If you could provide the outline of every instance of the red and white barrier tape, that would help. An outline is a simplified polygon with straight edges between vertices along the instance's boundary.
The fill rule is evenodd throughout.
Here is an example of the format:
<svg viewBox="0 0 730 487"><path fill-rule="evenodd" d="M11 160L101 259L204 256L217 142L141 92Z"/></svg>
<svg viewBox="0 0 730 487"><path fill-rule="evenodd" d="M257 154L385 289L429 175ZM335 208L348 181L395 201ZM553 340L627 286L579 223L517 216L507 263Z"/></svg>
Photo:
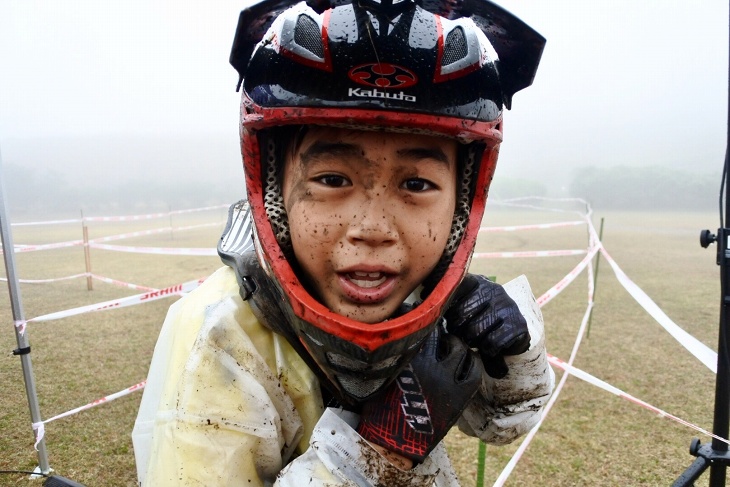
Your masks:
<svg viewBox="0 0 730 487"><path fill-rule="evenodd" d="M84 222L112 222L135 221L145 220L168 217L172 215L184 214L219 209L227 208L231 205L225 204L217 205L192 209L171 211L169 212L162 212L158 213L137 215L119 216L84 217Z"/></svg>
<svg viewBox="0 0 730 487"><path fill-rule="evenodd" d="M663 328L694 356L713 372L717 373L717 353L688 333L672 321L656 304L653 300L626 275L608 253L605 249L601 248L601 252L609 263L620 283L645 311L651 315Z"/></svg>
<svg viewBox="0 0 730 487"><path fill-rule="evenodd" d="M57 220L43 221L27 222L11 223L11 227L34 226L52 225L61 224L81 223L83 221L80 219L67 219L63 220Z"/></svg>
<svg viewBox="0 0 730 487"><path fill-rule="evenodd" d="M200 256L218 256L216 248L172 248L150 247L122 246L103 244L96 244L90 243L89 246L93 248L120 252L137 253L164 255L177 255Z"/></svg>
<svg viewBox="0 0 730 487"><path fill-rule="evenodd" d="M155 229L145 230L110 236L97 238L89 240L89 244L95 244L105 242L150 235L168 232L179 231L184 231L201 228L216 226L222 226L224 222L214 222L195 225L176 227L172 227L168 226Z"/></svg>
<svg viewBox="0 0 730 487"><path fill-rule="evenodd" d="M36 226L62 224L80 223L84 221L89 222L127 221L134 221L165 217L178 214L184 214L219 209L227 208L231 205L225 204L211 206L191 209L190 209L142 215L124 216L116 216L86 217L82 219L70 219L42 221L26 222L12 223L11 226L21 227L22 226Z"/></svg>
<svg viewBox="0 0 730 487"><path fill-rule="evenodd" d="M202 228L207 227L212 227L217 226L221 228L221 231L226 222L222 221L217 221L219 222L213 222L201 224L185 226L177 227L174 228L177 230L190 230Z"/></svg>
<svg viewBox="0 0 730 487"><path fill-rule="evenodd" d="M87 272L75 275L57 278L45 279L38 280L24 279L19 279L18 282L25 284L31 284L50 283L79 278L88 276ZM0 278L0 281L7 281L7 278Z"/></svg>
<svg viewBox="0 0 730 487"><path fill-rule="evenodd" d="M665 417L695 430L703 434L728 444L730 443L727 439L718 436L700 427L649 404L603 381L588 373L569 364L554 356L548 354L548 359L551 364L580 379L642 407L643 408L653 412L662 417Z"/></svg>
<svg viewBox="0 0 730 487"><path fill-rule="evenodd" d="M171 226L154 229L133 232L122 234L109 236L105 237L101 237L89 240L89 243L92 244L105 242L137 237L145 236L174 231Z"/></svg>
<svg viewBox="0 0 730 487"><path fill-rule="evenodd" d="M77 315L85 313L109 309L115 309L152 301L189 292L198 287L205 279L201 279L190 281L172 286L162 289L114 300L107 301L43 315L32 319L26 320L26 323L48 321Z"/></svg>
<svg viewBox="0 0 730 487"><path fill-rule="evenodd" d="M18 320L14 322L19 334L23 335L25 331L27 323L33 321L44 321L66 317L87 312L128 306L152 300L160 299L169 295L176 294L183 294L188 291L186 286L193 282L202 283L204 279L174 286L161 290L155 288L133 284L93 274L84 273L57 279L52 279L37 281L20 280L20 282L43 283L90 276L94 279L102 281L111 284L136 290L146 291L145 294L130 297L87 306L50 314L24 321ZM134 300L134 301L127 304L115 305L125 300ZM168 290L174 290L182 287L185 290L174 292ZM135 300L138 296L143 298ZM8 280L1 277L0 280Z"/></svg>
<svg viewBox="0 0 730 487"><path fill-rule="evenodd" d="M31 279L19 279L18 282L22 284L40 284L51 283L74 279L86 277L91 277L94 279L111 284L132 289L144 291L155 291L157 288L148 287L125 282L93 274L84 273L57 278L35 280ZM1 277L0 281L7 281L7 278Z"/></svg>
<svg viewBox="0 0 730 487"><path fill-rule="evenodd" d="M190 213L206 211L220 209L228 209L231 205L227 203L215 205L205 207L190 209L180 210L176 210L169 213L171 214L188 214Z"/></svg>
<svg viewBox="0 0 730 487"><path fill-rule="evenodd" d="M120 391L109 395L91 402L85 405L68 411L37 423L33 423L32 427L35 433L35 438L36 440L34 446L36 449L39 442L43 439L45 432L45 425L55 420L70 416L78 413L109 402L132 393L143 389L146 385L146 380Z"/></svg>
<svg viewBox="0 0 730 487"><path fill-rule="evenodd" d="M599 251L600 247L596 246L588 250L587 254L576 267L572 270L554 286L539 297L537 301L540 307L544 306L556 296L572 282L583 270L590 262L595 254Z"/></svg>
<svg viewBox="0 0 730 487"><path fill-rule="evenodd" d="M15 320L14 323L15 328L17 328L19 334L22 335L24 334L26 327L27 321L19 320Z"/></svg>
<svg viewBox="0 0 730 487"><path fill-rule="evenodd" d="M497 232L507 232L540 229L548 229L572 226L583 225L587 223L583 220L579 220L577 221L571 221L542 224L537 224L514 226L490 227L482 227L479 229L479 233Z"/></svg>
<svg viewBox="0 0 730 487"><path fill-rule="evenodd" d="M582 217L588 217L592 214L592 210L589 204L584 200L577 198L556 198L534 197L524 197L498 201L489 200L490 205L502 206L518 208L523 208L535 210L562 213L571 213L578 214ZM557 208L551 208L529 204L525 202L535 200L540 201L559 202L576 203L584 207L586 211L568 210Z"/></svg>
<svg viewBox="0 0 730 487"><path fill-rule="evenodd" d="M89 246L99 248L99 243L104 242L157 234L172 231L184 231L206 227L219 226L223 226L222 221L202 224L177 227L165 227L110 236L89 240ZM84 246L84 240L75 240L73 241L61 242L48 244L34 245L15 245L15 253L31 252L77 246ZM185 255L216 255L209 252L202 254L182 254ZM147 253L169 253L167 252L144 252Z"/></svg>
<svg viewBox="0 0 730 487"><path fill-rule="evenodd" d="M91 275L92 278L106 283L115 285L131 289L143 291L158 291L158 289L150 287L138 285L105 277L92 274Z"/></svg>
<svg viewBox="0 0 730 487"><path fill-rule="evenodd" d="M478 252L473 254L473 258L522 258L545 257L571 256L578 255L582 255L588 252L585 250L576 249L574 250L554 250L532 251L506 252Z"/></svg>
<svg viewBox="0 0 730 487"><path fill-rule="evenodd" d="M553 203L558 202L562 202L577 203L587 208L589 205L587 201L581 198L573 197L566 197L560 198L540 196L526 196L522 197L509 198L505 200L501 200L502 203L508 203L533 200L549 202Z"/></svg>
<svg viewBox="0 0 730 487"><path fill-rule="evenodd" d="M75 241L70 241L47 244L35 245L17 245L13 248L15 253L19 253L39 251L77 246L83 246L84 243L83 240L73 240ZM0 253L2 253L2 249L0 249Z"/></svg>
<svg viewBox="0 0 730 487"><path fill-rule="evenodd" d="M84 216L83 222L117 222L138 221L154 219L167 217L171 214L168 212L160 212L156 213L139 215L115 216L85 217Z"/></svg>

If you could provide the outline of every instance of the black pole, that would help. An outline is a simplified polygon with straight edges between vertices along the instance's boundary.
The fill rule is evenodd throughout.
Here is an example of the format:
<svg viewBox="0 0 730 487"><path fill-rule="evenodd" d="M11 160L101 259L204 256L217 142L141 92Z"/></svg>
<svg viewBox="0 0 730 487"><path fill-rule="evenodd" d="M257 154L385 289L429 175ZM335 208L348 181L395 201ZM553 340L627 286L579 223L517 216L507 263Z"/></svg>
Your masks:
<svg viewBox="0 0 730 487"><path fill-rule="evenodd" d="M713 427L713 434L728 439L730 419L730 336L728 328L728 313L730 309L730 258L728 246L730 233L730 179L727 174L730 170L730 59L729 57L728 72L729 87L728 92L728 131L727 135L725 163L723 171L724 185L724 218L722 231L718 231L718 255L721 272L721 292L722 300L720 312L720 323L718 341L718 359L715 392L715 403ZM715 487L725 487L727 461L714 462L710 468L710 486ZM712 448L715 452L728 453L728 444L713 437Z"/></svg>
<svg viewBox="0 0 730 487"><path fill-rule="evenodd" d="M720 226L716 236L705 230L700 234L700 242L703 247L708 247L712 242L717 242L717 263L720 267L721 297L718 342L718 350L713 427L713 434L727 440L730 426L730 333L728 321L730 306L730 236L730 159L730 56L728 62L728 111L726 149L719 204L720 218ZM674 482L673 487L692 486L707 468L710 468L710 487L725 487L727 467L730 463L730 456L727 443L713 437L711 445L702 446L697 439L693 440L689 452L697 457L693 464ZM730 27L728 33L730 47Z"/></svg>
<svg viewBox="0 0 730 487"><path fill-rule="evenodd" d="M730 334L728 328L728 313L730 309L730 258L728 245L730 233L730 179L727 174L730 170L730 60L729 58L728 71L729 86L728 91L728 126L725 161L723 171L724 197L724 222L721 215L721 223L724 227L718 231L718 247L717 252L721 273L721 296L720 321L718 341L718 359L715 392L715 402L713 428L713 434L728 439L730 418ZM719 461L712 464L710 468L710 486L715 487L725 487L727 462ZM727 453L728 449L728 444L713 437L712 448L715 452ZM721 210L723 203L722 198L720 204Z"/></svg>
<svg viewBox="0 0 730 487"><path fill-rule="evenodd" d="M725 226L718 231L718 257L721 269L721 292L722 300L720 312L720 321L718 341L718 357L715 392L715 402L713 428L713 433L722 438L727 438L730 415L730 357L729 353L728 312L730 305L730 264L728 252L728 238L730 230L727 218L730 218L727 203L728 180L726 175L726 199ZM710 466L710 487L724 487L726 483L726 473L727 461L713 461ZM713 437L712 444L712 449L715 454L721 456L728 451L728 444ZM726 166L728 164L726 155Z"/></svg>

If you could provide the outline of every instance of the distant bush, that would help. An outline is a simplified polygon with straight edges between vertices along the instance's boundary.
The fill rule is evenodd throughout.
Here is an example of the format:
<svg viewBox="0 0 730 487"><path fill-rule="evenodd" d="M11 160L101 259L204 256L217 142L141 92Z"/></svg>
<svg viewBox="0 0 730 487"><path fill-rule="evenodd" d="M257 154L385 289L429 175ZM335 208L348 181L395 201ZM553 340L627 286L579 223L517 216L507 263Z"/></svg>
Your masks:
<svg viewBox="0 0 730 487"><path fill-rule="evenodd" d="M587 167L577 171L569 189L571 196L586 199L594 208L605 209L642 210L710 210L717 208L720 186L720 179L719 175L682 170L671 169L659 166L643 166L639 167L615 166L610 168Z"/></svg>

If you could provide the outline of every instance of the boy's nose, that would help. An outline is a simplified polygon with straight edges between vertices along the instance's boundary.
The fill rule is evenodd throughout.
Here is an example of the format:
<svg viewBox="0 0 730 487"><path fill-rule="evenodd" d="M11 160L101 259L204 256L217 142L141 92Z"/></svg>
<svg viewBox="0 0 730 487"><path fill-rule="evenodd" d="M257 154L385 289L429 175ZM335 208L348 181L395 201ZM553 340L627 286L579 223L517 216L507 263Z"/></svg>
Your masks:
<svg viewBox="0 0 730 487"><path fill-rule="evenodd" d="M398 240L399 236L395 222L395 216L389 208L384 198L371 199L361 205L360 206L355 217L349 226L347 236L350 241L356 242L358 241L367 243L372 245L377 244L392 243Z"/></svg>

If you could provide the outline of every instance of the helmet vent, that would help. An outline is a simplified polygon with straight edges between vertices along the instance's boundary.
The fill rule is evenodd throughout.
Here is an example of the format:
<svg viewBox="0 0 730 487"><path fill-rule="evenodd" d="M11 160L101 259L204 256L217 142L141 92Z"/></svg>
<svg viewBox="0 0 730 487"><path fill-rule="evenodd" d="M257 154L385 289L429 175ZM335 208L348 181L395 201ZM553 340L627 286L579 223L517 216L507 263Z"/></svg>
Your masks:
<svg viewBox="0 0 730 487"><path fill-rule="evenodd" d="M324 58L324 49L322 41L322 34L319 25L309 16L303 14L298 17L296 25L294 39L295 43L320 58Z"/></svg>
<svg viewBox="0 0 730 487"><path fill-rule="evenodd" d="M468 53L468 47L466 37L464 31L460 26L450 31L446 38L441 66L447 66L466 57Z"/></svg>

